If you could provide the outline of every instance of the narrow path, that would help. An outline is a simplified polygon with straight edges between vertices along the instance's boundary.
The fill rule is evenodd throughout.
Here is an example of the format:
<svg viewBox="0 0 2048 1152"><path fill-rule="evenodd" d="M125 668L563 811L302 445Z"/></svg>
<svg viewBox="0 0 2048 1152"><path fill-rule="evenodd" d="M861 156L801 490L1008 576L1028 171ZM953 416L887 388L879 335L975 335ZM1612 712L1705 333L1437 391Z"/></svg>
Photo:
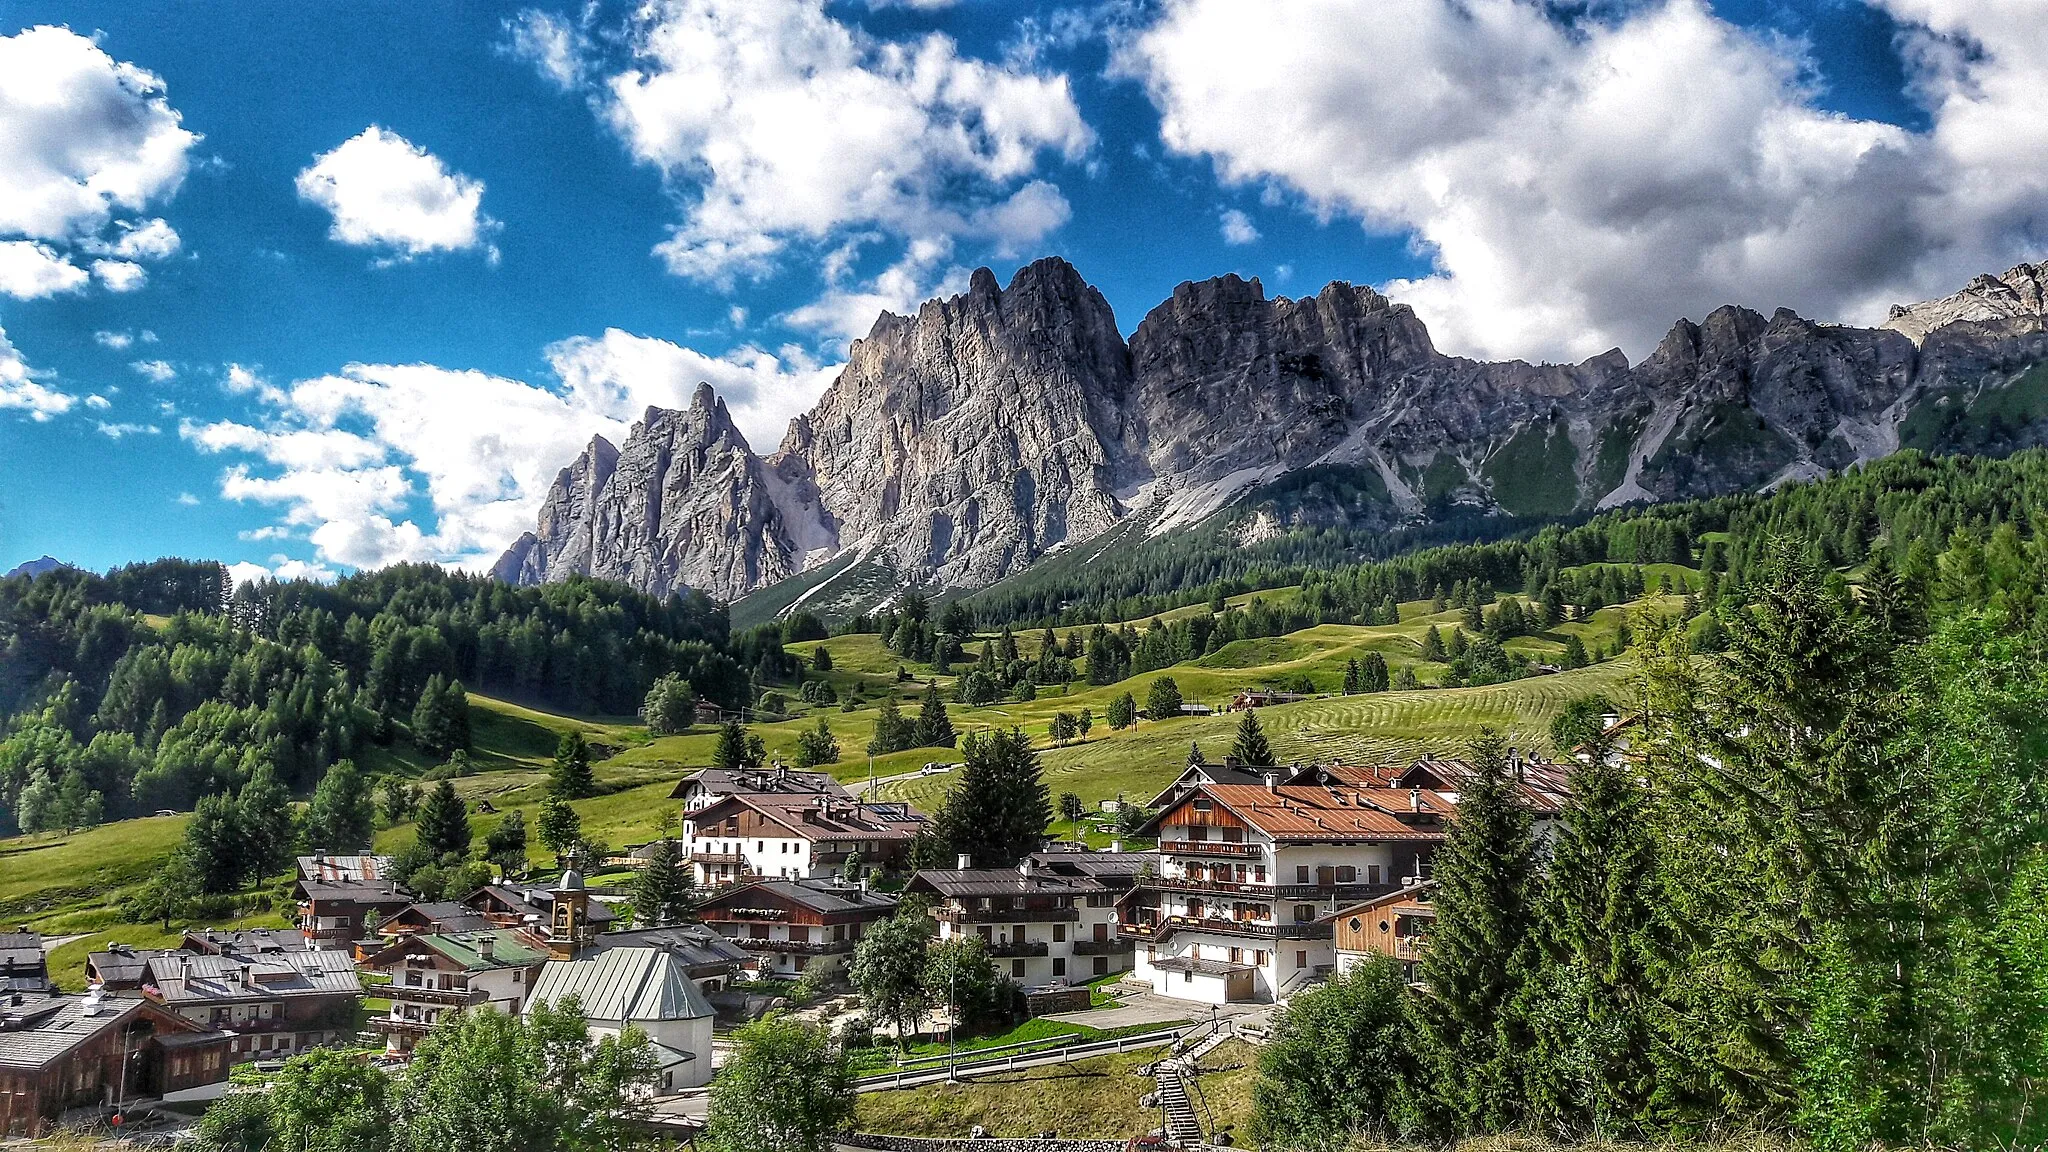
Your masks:
<svg viewBox="0 0 2048 1152"><path fill-rule="evenodd" d="M65 936L44 938L42 946L46 955L52 952L57 948L69 943L84 939L91 935L90 933Z"/></svg>

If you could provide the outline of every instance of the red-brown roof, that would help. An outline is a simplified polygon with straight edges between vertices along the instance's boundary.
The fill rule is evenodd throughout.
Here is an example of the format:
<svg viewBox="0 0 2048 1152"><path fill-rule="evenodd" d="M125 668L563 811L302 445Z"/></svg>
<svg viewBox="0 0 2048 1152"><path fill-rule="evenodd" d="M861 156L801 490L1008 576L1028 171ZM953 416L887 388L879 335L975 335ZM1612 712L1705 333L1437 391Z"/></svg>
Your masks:
<svg viewBox="0 0 2048 1152"><path fill-rule="evenodd" d="M1244 784L1203 785L1157 819L1158 823L1205 795L1251 827L1277 840L1386 839L1441 839L1445 820L1455 813L1455 805L1438 793L1422 790L1313 785L1283 785L1276 788ZM1421 813L1433 819L1415 820L1415 805L1419 803Z"/></svg>

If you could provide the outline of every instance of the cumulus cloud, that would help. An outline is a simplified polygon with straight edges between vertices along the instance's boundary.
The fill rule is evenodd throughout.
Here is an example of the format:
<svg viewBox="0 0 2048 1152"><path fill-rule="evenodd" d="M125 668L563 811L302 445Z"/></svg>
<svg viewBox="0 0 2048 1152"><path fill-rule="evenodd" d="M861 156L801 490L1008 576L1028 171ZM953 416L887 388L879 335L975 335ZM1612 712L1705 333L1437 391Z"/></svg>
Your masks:
<svg viewBox="0 0 2048 1152"><path fill-rule="evenodd" d="M95 427L100 434L117 441L125 437L139 434L154 435L161 433L158 426L130 422L114 423L98 421Z"/></svg>
<svg viewBox="0 0 2048 1152"><path fill-rule="evenodd" d="M166 383L176 378L178 373L172 365L161 359L133 361L129 366L132 370L154 383Z"/></svg>
<svg viewBox="0 0 2048 1152"><path fill-rule="evenodd" d="M396 133L375 125L319 157L296 178L299 197L328 211L333 218L330 237L340 243L383 250L402 261L437 252L452 252L483 248L496 255L483 238L497 226L481 209L484 183L448 169L441 159Z"/></svg>
<svg viewBox="0 0 2048 1152"><path fill-rule="evenodd" d="M684 206L683 219L656 251L676 274L721 285L768 272L791 242L835 244L849 231L874 232L904 244L967 237L987 239L1006 251L1029 247L1065 221L1070 210L1056 188L1034 178L1042 154L1080 161L1095 143L1064 77L962 56L954 40L934 33L905 43L879 40L828 14L824 0L657 0L638 9L623 37L629 60L605 70L588 58L573 72L560 55L572 42L561 22L530 14L515 24L513 45L553 79L584 75L595 106L636 159L662 170Z"/></svg>
<svg viewBox="0 0 2048 1152"><path fill-rule="evenodd" d="M127 349L134 343L134 337L131 333L106 330L99 330L94 333L94 341L102 347L118 351Z"/></svg>
<svg viewBox="0 0 2048 1152"><path fill-rule="evenodd" d="M1411 232L1435 264L1432 274L1387 287L1417 308L1446 348L1475 355L1577 358L1617 345L1642 355L1678 315L1698 316L1724 301L1790 306L1823 318L1881 321L1885 304L1950 290L1973 273L2001 268L2043 243L2048 199L2048 122L2035 110L2048 73L2048 25L2033 0L1877 0L1899 17L1922 25L1907 37L1916 89L1934 117L1924 134L1819 109L1796 47L1725 23L1700 0L1672 0L1602 8L1567 25L1534 0L1321 0L1281 6L1181 0L1118 48L1116 70L1141 80L1161 115L1163 143L1179 154L1208 156L1228 184L1285 188L1319 214L1349 216L1376 230Z"/></svg>
<svg viewBox="0 0 2048 1152"><path fill-rule="evenodd" d="M175 502L180 505L190 507L199 505L201 501L194 493L181 491L175 498Z"/></svg>
<svg viewBox="0 0 2048 1152"><path fill-rule="evenodd" d="M255 393L263 411L255 421L185 422L179 435L203 453L241 456L223 474L220 491L228 499L279 506L281 534L308 540L323 564L358 568L419 559L486 567L521 531L528 530L555 472L597 432L620 442L648 405L683 406L700 380L720 389L742 430L769 447L795 397L814 397L832 371L796 355L744 349L716 358L663 341L613 331L559 342L545 351L557 380L548 387L484 373L431 366L352 364L333 374L272 388L251 373L243 390Z"/></svg>
<svg viewBox="0 0 2048 1152"><path fill-rule="evenodd" d="M122 259L160 261L175 255L182 248L182 238L162 217L141 221L123 222L117 225L117 235L109 242L95 246L93 250Z"/></svg>
<svg viewBox="0 0 2048 1152"><path fill-rule="evenodd" d="M38 378L39 374L28 365L8 338L4 329L0 329L0 411L20 411L37 422L47 421L70 410L77 402L77 398L49 388Z"/></svg>
<svg viewBox="0 0 2048 1152"><path fill-rule="evenodd" d="M1260 233L1247 214L1238 209L1229 209L1222 212L1220 218L1220 232L1225 243L1234 246L1251 244L1260 238Z"/></svg>
<svg viewBox="0 0 2048 1152"><path fill-rule="evenodd" d="M188 170L188 154L201 137L184 128L179 112L169 104L161 78L138 66L114 60L89 39L64 28L40 26L0 39L0 232L59 242L98 233L117 212L140 210L151 201L174 194Z"/></svg>
<svg viewBox="0 0 2048 1152"><path fill-rule="evenodd" d="M571 91L582 84L585 71L584 58L589 50L588 42L581 32L555 14L529 9L505 20L503 26L507 36L505 51L532 63L539 73L563 91Z"/></svg>
<svg viewBox="0 0 2048 1152"><path fill-rule="evenodd" d="M37 241L17 240L0 241L0 293L20 300L30 300L78 290L87 282L88 275L49 245Z"/></svg>
<svg viewBox="0 0 2048 1152"><path fill-rule="evenodd" d="M91 268L94 279L110 291L122 293L138 290L147 283L147 270L133 261L101 259L93 262Z"/></svg>

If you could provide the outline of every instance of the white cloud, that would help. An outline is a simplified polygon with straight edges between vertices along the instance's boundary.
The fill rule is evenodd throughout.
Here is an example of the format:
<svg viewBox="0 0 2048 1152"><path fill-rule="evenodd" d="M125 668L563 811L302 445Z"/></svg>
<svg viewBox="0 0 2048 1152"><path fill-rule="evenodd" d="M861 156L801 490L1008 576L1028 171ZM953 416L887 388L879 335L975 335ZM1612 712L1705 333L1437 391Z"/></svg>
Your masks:
<svg viewBox="0 0 2048 1152"><path fill-rule="evenodd" d="M0 39L0 232L62 242L99 233L117 211L141 210L148 202L174 194L188 169L188 153L201 138L182 126L180 114L168 102L162 80L145 69L112 59L90 39L58 27L40 26Z"/></svg>
<svg viewBox="0 0 2048 1152"><path fill-rule="evenodd" d="M176 378L178 374L175 368L166 361L159 359L133 361L129 366L132 370L154 383L166 383Z"/></svg>
<svg viewBox="0 0 2048 1152"><path fill-rule="evenodd" d="M103 347L118 351L128 349L134 342L134 337L131 333L100 330L94 333L94 339L96 343Z"/></svg>
<svg viewBox="0 0 2048 1152"><path fill-rule="evenodd" d="M480 211L484 183L451 170L437 157L392 131L374 125L320 157L297 177L296 186L300 197L327 210L334 217L329 237L341 243L389 250L400 259L486 247L483 237L497 225Z"/></svg>
<svg viewBox="0 0 2048 1152"><path fill-rule="evenodd" d="M737 276L765 274L790 242L831 243L846 230L873 231L903 243L977 236L1011 248L1034 243L1065 220L1067 209L1056 188L1033 179L1042 154L1080 161L1096 139L1079 114L1067 78L961 56L954 41L936 33L908 42L883 42L829 16L823 0L655 0L639 9L627 31L628 66L588 81L595 104L635 158L662 170L685 203L684 219L656 250L675 274L728 286ZM571 73L556 54L567 29L526 18L514 45L557 81Z"/></svg>
<svg viewBox="0 0 2048 1152"><path fill-rule="evenodd" d="M599 432L619 443L648 405L685 406L698 381L709 381L724 394L737 423L757 445L770 448L787 413L815 396L833 372L795 353L774 354L751 348L715 358L662 341L610 330L598 337L565 340L545 350L560 383L549 388L484 373L424 365L347 365L340 373L297 382L285 389L251 384L266 412L258 422L182 423L179 435L203 452L249 455L261 464L235 463L223 475L220 494L232 500L279 505L282 527L309 540L323 563L357 568L418 559L485 567L522 531L528 530L555 472Z"/></svg>
<svg viewBox="0 0 2048 1152"><path fill-rule="evenodd" d="M110 409L112 405L111 399L96 393L87 395L84 399L84 403L88 408L98 411L104 411Z"/></svg>
<svg viewBox="0 0 2048 1152"><path fill-rule="evenodd" d="M1221 213L1220 220L1221 236L1226 244L1234 246L1251 244L1260 238L1260 233L1246 213L1236 209L1228 209Z"/></svg>
<svg viewBox="0 0 2048 1152"><path fill-rule="evenodd" d="M175 255L182 247L182 238L162 217L144 221L124 222L117 225L118 236L103 249L106 253L123 259L161 261Z"/></svg>
<svg viewBox="0 0 2048 1152"><path fill-rule="evenodd" d="M952 244L944 238L910 243L903 257L866 282L855 282L849 271L861 245L857 237L827 256L822 265L827 288L820 297L781 316L791 326L820 334L842 344L869 334L881 312L911 315L923 301L937 295L965 291L970 270L948 263ZM815 391L811 397L789 408L791 415L815 399Z"/></svg>
<svg viewBox="0 0 2048 1152"><path fill-rule="evenodd" d="M22 300L36 299L79 289L87 281L87 274L46 243L27 240L0 241L0 293Z"/></svg>
<svg viewBox="0 0 2048 1152"><path fill-rule="evenodd" d="M283 555L273 555L268 566L248 561L242 561L228 565L229 576L235 585L266 579L285 581L304 579L316 581L330 581L336 577L334 570L320 563L289 558Z"/></svg>
<svg viewBox="0 0 2048 1152"><path fill-rule="evenodd" d="M585 72L584 57L589 47L581 32L552 13L529 9L505 20L503 26L507 34L506 50L513 55L531 62L542 75L564 91L573 90L583 82Z"/></svg>
<svg viewBox="0 0 2048 1152"><path fill-rule="evenodd" d="M147 283L147 271L140 265L131 261L101 259L93 261L92 270L94 278L110 291L121 293L136 291Z"/></svg>
<svg viewBox="0 0 2048 1152"><path fill-rule="evenodd" d="M161 430L158 426L135 423L112 423L101 421L95 423L97 431L104 436L117 441L127 436L142 434L153 435L159 434Z"/></svg>
<svg viewBox="0 0 2048 1152"><path fill-rule="evenodd" d="M199 497L190 492L180 491L175 498L175 502L182 506L198 506L201 502Z"/></svg>
<svg viewBox="0 0 2048 1152"><path fill-rule="evenodd" d="M31 420L42 422L69 411L77 402L77 398L49 388L37 378L39 374L31 369L8 338L4 330L0 328L0 411L25 411Z"/></svg>
<svg viewBox="0 0 2048 1152"><path fill-rule="evenodd" d="M1640 356L1680 314L1697 317L1724 301L1790 306L1822 318L1881 321L1885 304L1951 290L1973 273L2003 268L2048 240L2048 119L2038 115L2039 92L2048 89L2048 27L2035 0L1878 0L1897 15L1933 26L1908 37L1915 82L1935 121L1925 134L1818 109L1796 48L1718 20L1701 0L1667 0L1610 8L1565 27L1533 0L1320 0L1287 5L1181 0L1118 51L1118 71L1141 78L1161 114L1163 142L1179 154L1209 156L1227 184L1288 188L1319 213L1350 216L1377 230L1411 232L1435 262L1433 274L1387 287L1420 312L1446 349L1478 355L1578 358L1617 344Z"/></svg>

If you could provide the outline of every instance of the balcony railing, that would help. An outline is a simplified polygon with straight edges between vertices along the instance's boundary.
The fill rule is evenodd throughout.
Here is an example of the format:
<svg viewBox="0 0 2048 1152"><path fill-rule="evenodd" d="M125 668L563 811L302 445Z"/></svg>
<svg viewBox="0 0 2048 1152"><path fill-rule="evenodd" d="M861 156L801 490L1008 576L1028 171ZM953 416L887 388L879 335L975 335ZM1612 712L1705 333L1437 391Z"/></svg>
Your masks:
<svg viewBox="0 0 2048 1152"><path fill-rule="evenodd" d="M744 862L744 854L702 851L692 853L690 858L692 862L702 864L731 864Z"/></svg>
<svg viewBox="0 0 2048 1152"><path fill-rule="evenodd" d="M937 919L953 924L970 923L1025 923L1067 921L1078 921L1079 909L1070 907L1064 908L1045 908L973 909L943 908L934 913Z"/></svg>
<svg viewBox="0 0 2048 1152"><path fill-rule="evenodd" d="M1168 855L1186 855L1221 856L1239 858L1261 858L1265 853L1265 844L1223 841L1161 840L1158 846L1161 853Z"/></svg>
<svg viewBox="0 0 2048 1152"><path fill-rule="evenodd" d="M390 1000L460 1006L468 1006L482 1001L485 997L483 990L463 990L431 988L393 983L382 987Z"/></svg>
<svg viewBox="0 0 2048 1152"><path fill-rule="evenodd" d="M398 1034L425 1035L431 1032L435 1025L422 1021L413 1021L380 1016L371 1019L370 1026L375 1031Z"/></svg>
<svg viewBox="0 0 2048 1152"><path fill-rule="evenodd" d="M1162 938L1177 930L1193 930L1219 934L1274 939L1317 939L1332 936L1332 925L1311 922L1240 921L1222 918L1167 916L1154 924L1136 923L1119 925L1119 933L1136 938Z"/></svg>
<svg viewBox="0 0 2048 1152"><path fill-rule="evenodd" d="M849 951L855 946L853 941L807 940L803 941L750 937L746 938L734 938L733 942L750 951L814 955L842 951Z"/></svg>
<svg viewBox="0 0 2048 1152"><path fill-rule="evenodd" d="M1043 941L996 941L987 943L988 954L993 957L1006 958L1046 956L1049 952L1049 945Z"/></svg>
<svg viewBox="0 0 2048 1152"><path fill-rule="evenodd" d="M1073 941L1072 953L1077 956L1114 955L1132 951L1135 946L1134 940L1126 938L1113 938L1105 940L1086 939Z"/></svg>

